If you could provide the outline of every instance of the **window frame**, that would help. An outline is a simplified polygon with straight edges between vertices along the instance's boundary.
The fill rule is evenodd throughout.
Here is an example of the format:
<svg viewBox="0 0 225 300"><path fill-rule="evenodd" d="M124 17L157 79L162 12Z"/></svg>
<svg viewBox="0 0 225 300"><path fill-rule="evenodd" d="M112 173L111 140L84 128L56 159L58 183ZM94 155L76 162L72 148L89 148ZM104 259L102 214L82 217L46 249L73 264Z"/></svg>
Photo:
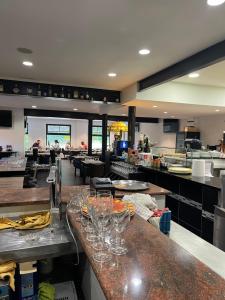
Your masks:
<svg viewBox="0 0 225 300"><path fill-rule="evenodd" d="M69 124L46 124L46 146L48 142L48 135L63 135L61 136L68 135L70 138L70 144L71 142L71 125ZM48 130L48 126L68 126L69 128L69 133L57 132L53 132L55 133L51 132L49 134Z"/></svg>
<svg viewBox="0 0 225 300"><path fill-rule="evenodd" d="M102 125L93 125L92 128L92 146L93 144L93 137L95 136L100 137L98 136L102 137L102 134L93 134L93 128L95 127L102 128ZM110 126L107 126L107 147L110 147ZM109 145L108 142L108 138L109 140Z"/></svg>

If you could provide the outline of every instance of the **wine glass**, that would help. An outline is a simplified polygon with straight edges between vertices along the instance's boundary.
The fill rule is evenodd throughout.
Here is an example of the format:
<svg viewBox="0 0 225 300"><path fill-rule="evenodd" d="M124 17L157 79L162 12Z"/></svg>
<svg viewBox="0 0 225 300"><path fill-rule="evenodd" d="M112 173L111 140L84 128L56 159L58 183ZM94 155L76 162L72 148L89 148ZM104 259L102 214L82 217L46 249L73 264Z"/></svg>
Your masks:
<svg viewBox="0 0 225 300"><path fill-rule="evenodd" d="M127 253L128 251L127 247L124 244L124 240L120 238L120 235L125 229L128 225L130 221L130 211L126 202L124 202L123 205L123 207L120 212L114 212L112 216L113 226L116 232L116 238L114 239L114 243L112 243L111 248L111 252L116 255L123 255Z"/></svg>
<svg viewBox="0 0 225 300"><path fill-rule="evenodd" d="M67 210L70 212L75 213L79 213L81 212L81 208L83 203L81 195L77 193L76 194L72 193L69 195L71 196L70 199L71 199L67 207ZM80 221L80 217L78 217L77 216L76 221Z"/></svg>
<svg viewBox="0 0 225 300"><path fill-rule="evenodd" d="M97 198L94 204L93 203L92 220L94 225L98 233L100 240L98 243L93 243L93 247L99 250L100 250L93 255L93 259L98 262L102 262L101 263L110 261L112 257L110 253L107 252L107 245L105 242L105 236L108 230L109 230L109 226L111 221L112 211L112 196L110 191L101 191L97 193Z"/></svg>

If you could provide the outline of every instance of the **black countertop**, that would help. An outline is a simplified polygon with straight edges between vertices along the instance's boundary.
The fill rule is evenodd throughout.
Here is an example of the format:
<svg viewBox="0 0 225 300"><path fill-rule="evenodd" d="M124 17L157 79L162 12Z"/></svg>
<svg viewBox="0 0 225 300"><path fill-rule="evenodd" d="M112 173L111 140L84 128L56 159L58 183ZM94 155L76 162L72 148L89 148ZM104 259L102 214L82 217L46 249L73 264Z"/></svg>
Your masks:
<svg viewBox="0 0 225 300"><path fill-rule="evenodd" d="M171 173L166 170L156 168L145 166L139 166L139 170L143 172L153 171L156 172L160 172L168 175L171 176L177 177L182 179L194 182L208 186L215 188L219 190L221 189L221 179L218 177L195 177L191 175L185 175L175 174Z"/></svg>

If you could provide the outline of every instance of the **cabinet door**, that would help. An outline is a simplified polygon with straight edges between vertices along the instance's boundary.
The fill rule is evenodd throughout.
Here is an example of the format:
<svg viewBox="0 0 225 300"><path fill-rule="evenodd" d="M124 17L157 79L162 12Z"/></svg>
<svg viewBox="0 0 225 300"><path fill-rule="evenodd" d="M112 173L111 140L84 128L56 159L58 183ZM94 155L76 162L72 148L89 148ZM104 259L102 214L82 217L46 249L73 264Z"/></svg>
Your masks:
<svg viewBox="0 0 225 300"><path fill-rule="evenodd" d="M190 180L183 180L180 184L180 195L184 196L185 197L201 204L202 204L202 185L198 183L194 182Z"/></svg>
<svg viewBox="0 0 225 300"><path fill-rule="evenodd" d="M188 203L180 202L179 209L179 222L182 221L200 231L201 231L201 224L202 210L194 206L193 205L192 203Z"/></svg>
<svg viewBox="0 0 225 300"><path fill-rule="evenodd" d="M167 195L166 198L166 205L165 203L166 207L168 207L171 211L171 216L173 221L178 222L178 217L179 205L179 201L172 196L171 195Z"/></svg>
<svg viewBox="0 0 225 300"><path fill-rule="evenodd" d="M202 208L203 210L211 213L214 214L215 206L218 205L218 197L219 191L216 189L208 186L204 186L203 189L203 204Z"/></svg>
<svg viewBox="0 0 225 300"><path fill-rule="evenodd" d="M166 189L167 189L172 192L179 194L179 179L175 176L171 174L166 174L159 172L157 174L157 180L156 185L157 185Z"/></svg>
<svg viewBox="0 0 225 300"><path fill-rule="evenodd" d="M208 218L202 217L202 238L212 244L213 244L213 235L214 225L214 221Z"/></svg>

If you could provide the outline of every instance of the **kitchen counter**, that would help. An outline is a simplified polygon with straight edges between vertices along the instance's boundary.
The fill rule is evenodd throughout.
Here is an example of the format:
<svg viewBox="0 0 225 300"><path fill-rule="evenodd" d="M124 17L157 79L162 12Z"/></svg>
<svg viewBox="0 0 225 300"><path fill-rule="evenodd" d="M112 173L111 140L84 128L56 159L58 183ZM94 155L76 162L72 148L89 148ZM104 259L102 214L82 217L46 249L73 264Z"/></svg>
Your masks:
<svg viewBox="0 0 225 300"><path fill-rule="evenodd" d="M222 206L221 189L221 179L217 177L194 177L191 175L182 175L169 173L168 171L145 166L139 166L140 170L145 174L145 181L147 181L169 190L172 194L166 195L166 201L165 205L172 211L172 220L176 222L190 231L211 243L213 243L214 235L214 224L215 214L214 216L215 206Z"/></svg>
<svg viewBox="0 0 225 300"><path fill-rule="evenodd" d="M132 219L125 233L125 238L129 251L127 255L121 256L113 256L113 260L107 264L100 264L95 262L91 257L95 252L89 245L81 228L81 224L76 221L74 215L69 214L70 221L81 243L96 277L100 285L106 299L111 300L127 299L131 300L158 299L225 299L225 280L214 272L177 244L152 226L136 215Z"/></svg>
<svg viewBox="0 0 225 300"><path fill-rule="evenodd" d="M171 173L166 170L159 169L151 167L145 166L140 166L139 169L144 172L148 171L159 172L163 174L170 175L168 176L180 178L184 180L192 181L193 182L198 183L215 188L219 190L221 189L221 181L219 177L195 177L191 175L185 175L175 174Z"/></svg>
<svg viewBox="0 0 225 300"><path fill-rule="evenodd" d="M19 206L30 205L43 204L49 204L50 200L49 201L50 196L49 193L49 188L39 188L19 189L15 189L3 188L5 189L1 189L0 198L0 207Z"/></svg>

